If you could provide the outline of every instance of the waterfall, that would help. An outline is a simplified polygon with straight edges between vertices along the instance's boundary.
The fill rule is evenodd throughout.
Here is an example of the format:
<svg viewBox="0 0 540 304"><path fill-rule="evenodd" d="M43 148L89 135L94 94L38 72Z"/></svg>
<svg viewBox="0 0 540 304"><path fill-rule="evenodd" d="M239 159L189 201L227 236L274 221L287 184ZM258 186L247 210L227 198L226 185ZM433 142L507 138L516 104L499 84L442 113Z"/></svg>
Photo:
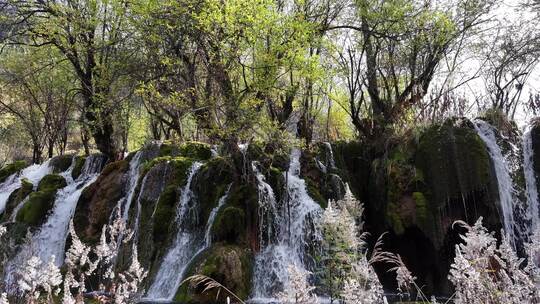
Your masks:
<svg viewBox="0 0 540 304"><path fill-rule="evenodd" d="M0 214L2 214L6 206L8 200L10 196L13 192L21 187L21 183L22 179L26 179L34 185L34 188L36 188L38 183L45 175L49 174L52 170L49 164L51 160L49 160L40 165L35 164L24 169L20 172L13 174L7 178L4 182L0 184Z"/></svg>
<svg viewBox="0 0 540 304"><path fill-rule="evenodd" d="M318 204L309 197L305 182L300 176L300 161L301 151L294 148L291 154L289 170L284 175L287 182L286 192L287 196L282 205L276 215L274 222L276 226L276 236L272 242L263 248L257 255L255 260L253 301L265 300L274 296L276 292L282 290L288 283L288 276L287 267L292 264L302 269L308 268L306 247L311 240L318 235L318 231L313 230L313 221L317 220L322 210ZM269 187L261 182L262 178L258 175L259 190ZM262 204L272 203L276 200L269 200L262 195ZM265 190L261 193L274 193Z"/></svg>
<svg viewBox="0 0 540 304"><path fill-rule="evenodd" d="M74 167L74 163L66 172L62 173L67 182L67 186L59 190L56 196L52 212L48 217L46 222L33 238L33 245L37 256L43 261L48 261L54 254L56 266L62 266L64 259L64 250L66 240L68 233L69 223L72 218L82 191L96 180L103 164L103 160L101 156L97 155L90 155L86 160L81 174L76 180L72 180L71 173Z"/></svg>
<svg viewBox="0 0 540 304"><path fill-rule="evenodd" d="M223 206L226 202L231 188L232 184L229 184L227 190L223 196L219 199L217 206L213 208L209 216L205 229L205 245L204 249L208 248L211 246L212 240L211 232L213 224L218 213Z"/></svg>
<svg viewBox="0 0 540 304"><path fill-rule="evenodd" d="M498 185L499 198L500 208L502 212L503 222L505 231L512 243L516 242L515 241L514 201L517 199L511 175L510 167L499 146L495 135L494 128L486 122L481 120L475 120L474 123L475 130L487 147L494 166Z"/></svg>
<svg viewBox="0 0 540 304"><path fill-rule="evenodd" d="M194 204L195 196L191 189L191 184L194 177L202 165L199 161L192 164L185 187L182 189L177 211L176 220L178 230L172 245L166 254L161 264L154 280L147 293L147 299L155 301L169 301L173 299L177 289L181 282L182 276L190 260L197 251L202 241L198 238L197 234L190 231L183 226L184 222L188 222Z"/></svg>
<svg viewBox="0 0 540 304"><path fill-rule="evenodd" d="M274 220L277 216L278 212L278 207L274 192L271 186L266 182L265 177L258 168L258 162L254 161L252 164L252 169L255 174L257 180L259 208L258 210L259 222L259 234L260 246L265 247L266 243L270 241L277 228Z"/></svg>
<svg viewBox="0 0 540 304"><path fill-rule="evenodd" d="M540 213L538 191L536 178L533 165L534 165L534 153L532 143L531 129L529 127L525 132L523 136L523 154L524 162L523 166L525 179L526 183L526 191L528 210L527 214L530 216L531 227L529 233L535 231L539 227L540 223Z"/></svg>
<svg viewBox="0 0 540 304"><path fill-rule="evenodd" d="M336 168L333 151L331 144L328 142L323 142L324 146L325 144L327 156L326 154L327 162L328 164L326 165L333 169L335 169Z"/></svg>
<svg viewBox="0 0 540 304"><path fill-rule="evenodd" d="M116 208L121 211L122 220L127 223L129 211L137 185L141 163L142 151L137 151L131 160L129 164L128 178L126 186L126 196L119 200Z"/></svg>
<svg viewBox="0 0 540 304"><path fill-rule="evenodd" d="M61 174L66 180L67 184L64 188L58 190L55 199L53 209L40 229L33 234L29 243L25 245L14 258L7 263L6 269L6 286L18 286L15 284L18 268L25 264L24 261L32 256L37 256L43 261L49 261L54 254L55 258L55 264L59 266L63 265L65 245L69 227L69 223L72 218L78 201L82 191L96 180L103 165L104 161L103 156L99 155L94 155L87 157L80 176L74 181L71 174L75 164L75 157L69 169Z"/></svg>

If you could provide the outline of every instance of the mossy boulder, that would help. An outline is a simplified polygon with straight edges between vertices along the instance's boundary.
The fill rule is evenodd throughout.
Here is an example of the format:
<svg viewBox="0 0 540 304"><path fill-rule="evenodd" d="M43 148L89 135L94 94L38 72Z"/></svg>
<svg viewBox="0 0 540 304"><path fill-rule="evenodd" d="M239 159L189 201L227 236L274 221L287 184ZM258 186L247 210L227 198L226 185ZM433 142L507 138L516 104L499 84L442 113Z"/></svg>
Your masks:
<svg viewBox="0 0 540 304"><path fill-rule="evenodd" d="M219 200L226 192L229 186L233 181L235 172L229 158L219 157L214 157L203 164L192 183L192 190L196 193L198 204L198 225L203 226L207 221L211 211L217 204Z"/></svg>
<svg viewBox="0 0 540 304"><path fill-rule="evenodd" d="M71 155L62 155L54 157L50 161L50 165L52 168L53 173L60 173L65 171L68 170L71 165L73 161L73 156Z"/></svg>
<svg viewBox="0 0 540 304"><path fill-rule="evenodd" d="M170 141L166 141L160 146L159 155L160 157L167 156L181 156L190 158L198 160L206 160L212 158L212 148L209 144L198 142L193 142L175 143Z"/></svg>
<svg viewBox="0 0 540 304"><path fill-rule="evenodd" d="M415 163L418 170L427 184L427 189L424 193L425 200L417 197L417 201L421 202L421 213L427 213L424 218L435 218L437 227L436 235L442 236L455 219L475 219L482 215L490 226L496 226L499 221L497 210L498 206L493 205L497 197L496 182L490 158L486 147L468 120L450 120L442 124L433 126L427 129L421 137L415 157ZM447 216L443 218L436 218L444 209ZM436 244L440 244L441 239L437 238ZM423 227L427 230L433 230L427 227Z"/></svg>
<svg viewBox="0 0 540 304"><path fill-rule="evenodd" d="M28 163L26 161L22 160L21 161L17 161L13 163L6 165L0 169L0 183L3 183L7 178L15 173L16 173L27 167L28 167Z"/></svg>
<svg viewBox="0 0 540 304"><path fill-rule="evenodd" d="M258 247L259 239L259 211L258 190L255 183L234 183L231 188L226 204L219 212L216 217L214 224L212 228L213 240L217 242L221 242L232 243L247 246L255 251Z"/></svg>
<svg viewBox="0 0 540 304"><path fill-rule="evenodd" d="M239 243L246 230L245 225L245 213L242 209L235 207L228 207L222 208L216 217L215 222L212 228L212 234L214 239L228 243Z"/></svg>
<svg viewBox="0 0 540 304"><path fill-rule="evenodd" d="M11 193L10 197L8 199L2 218L2 222L7 220L11 217L14 210L33 190L34 187L32 183L26 179L22 179L20 188Z"/></svg>
<svg viewBox="0 0 540 304"><path fill-rule="evenodd" d="M250 297L252 282L253 256L252 252L248 249L230 245L217 244L197 258L187 271L188 275L201 274L212 278L224 285L235 294L242 299L246 299ZM201 287L194 288L186 283L180 287L175 296L174 300L178 302L187 304L226 303L226 297L231 296L223 292L217 297L216 290L203 293Z"/></svg>
<svg viewBox="0 0 540 304"><path fill-rule="evenodd" d="M75 164L71 174L73 179L76 180L81 174L84 167L85 161L86 161L86 157L82 156L76 156L75 159Z"/></svg>
<svg viewBox="0 0 540 304"><path fill-rule="evenodd" d="M81 240L92 244L98 242L103 225L107 224L119 200L125 196L126 173L129 169L129 163L124 160L107 164L96 181L84 189L78 201L74 216L74 228Z"/></svg>
<svg viewBox="0 0 540 304"><path fill-rule="evenodd" d="M62 176L55 174L48 174L42 178L38 185L37 191L30 193L28 199L24 205L19 211L16 217L16 221L35 227L40 226L45 220L48 214L53 207L57 191L61 188L65 187L67 184L65 180Z"/></svg>

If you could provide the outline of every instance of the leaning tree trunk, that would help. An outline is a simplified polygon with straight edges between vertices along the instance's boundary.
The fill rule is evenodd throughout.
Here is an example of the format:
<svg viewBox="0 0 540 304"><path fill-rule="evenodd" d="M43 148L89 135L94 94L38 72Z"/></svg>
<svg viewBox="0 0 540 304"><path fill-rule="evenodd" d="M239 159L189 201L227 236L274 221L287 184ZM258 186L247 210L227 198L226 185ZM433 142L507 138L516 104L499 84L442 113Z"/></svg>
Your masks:
<svg viewBox="0 0 540 304"><path fill-rule="evenodd" d="M114 140L114 134L113 117L108 109L104 109L102 104L99 103L90 89L85 89L83 94L85 102L85 106L84 117L98 150L109 158L109 160L116 160L119 156L119 150L115 141Z"/></svg>

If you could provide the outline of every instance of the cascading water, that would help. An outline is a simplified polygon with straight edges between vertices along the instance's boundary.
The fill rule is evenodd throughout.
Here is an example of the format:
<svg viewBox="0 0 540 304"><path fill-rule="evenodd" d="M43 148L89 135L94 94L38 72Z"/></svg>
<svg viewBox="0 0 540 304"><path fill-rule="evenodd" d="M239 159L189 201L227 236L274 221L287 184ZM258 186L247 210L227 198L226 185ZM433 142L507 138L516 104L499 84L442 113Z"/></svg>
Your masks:
<svg viewBox="0 0 540 304"><path fill-rule="evenodd" d="M197 173L202 165L199 161L192 164L185 187L182 189L177 211L176 220L178 231L171 247L166 254L160 266L153 283L148 290L146 298L153 301L170 301L174 296L181 282L182 276L190 260L200 247L201 242L204 244L203 236L188 230L183 226L184 222L189 222L190 211L194 205L195 196L191 189L191 185L193 178Z"/></svg>
<svg viewBox="0 0 540 304"><path fill-rule="evenodd" d="M331 144L328 142L324 142L325 147L326 145L326 149L327 157L326 155L328 165L326 165L333 169L334 168L336 168L333 151Z"/></svg>
<svg viewBox="0 0 540 304"><path fill-rule="evenodd" d="M525 179L526 183L526 190L528 210L527 214L530 216L531 227L529 233L535 231L540 225L540 213L539 200L537 186L537 182L534 170L533 164L533 160L534 154L532 142L531 129L525 131L523 138L523 154L524 162L523 166Z"/></svg>
<svg viewBox="0 0 540 304"><path fill-rule="evenodd" d="M96 180L103 164L103 158L99 155L91 155L86 160L80 176L76 180L72 180L71 173L74 167L74 162L68 170L62 174L68 183L67 186L59 190L56 196L52 212L48 217L46 222L36 234L33 238L33 245L36 255L43 261L48 261L54 254L56 266L62 266L64 259L64 249L69 227L69 223L72 218L80 196L83 190Z"/></svg>
<svg viewBox="0 0 540 304"><path fill-rule="evenodd" d="M271 186L267 183L264 175L260 171L258 167L258 162L254 161L252 164L252 169L256 176L258 188L258 197L259 205L258 214L260 223L259 226L259 238L261 247L265 247L272 238L276 231L274 219L277 217L278 212L277 208L278 208L274 192Z"/></svg>
<svg viewBox="0 0 540 304"><path fill-rule="evenodd" d="M74 159L69 169L61 174L67 182L67 186L59 190L56 195L53 209L46 221L41 227L31 238L30 242L24 246L16 256L8 262L6 269L6 286L15 286L17 268L24 264L24 260L32 256L37 256L43 261L49 261L54 255L56 266L62 266L64 259L64 249L69 227L69 222L73 216L77 203L82 192L85 188L95 181L104 163L103 157L99 155L92 155L87 158L81 173L77 180L73 180L72 176L72 172L75 165Z"/></svg>
<svg viewBox="0 0 540 304"><path fill-rule="evenodd" d="M126 186L126 196L119 200L117 206L117 210L121 210L122 220L127 223L129 211L137 185L141 163L142 156L143 152L139 150L133 157L130 162L129 167L128 176L128 180Z"/></svg>
<svg viewBox="0 0 540 304"><path fill-rule="evenodd" d="M2 214L5 208L10 195L16 190L20 188L22 179L26 179L34 185L34 188L36 188L38 183L45 175L49 174L52 170L49 164L51 160L49 160L40 165L35 164L24 169L20 172L14 174L8 177L4 183L0 184L0 214Z"/></svg>
<svg viewBox="0 0 540 304"><path fill-rule="evenodd" d="M271 298L288 284L288 265L294 265L302 269L308 268L306 249L309 241L317 237L319 232L314 229L313 221L318 219L322 209L308 194L305 182L300 176L300 150L294 149L291 154L289 171L284 174L287 182L287 197L281 206L276 206L277 213L274 222L276 236L272 242L262 248L261 252L257 254L255 264L253 301L258 302ZM267 199L273 195L273 191L265 190L269 187L260 174L256 171L259 187L260 200L262 204L275 203L275 199Z"/></svg>
<svg viewBox="0 0 540 304"><path fill-rule="evenodd" d="M223 206L226 202L231 188L232 184L230 184L226 192L219 200L217 206L213 208L209 216L205 229L205 245L204 249L209 248L211 245L212 241L211 230L216 217L218 213Z"/></svg>
<svg viewBox="0 0 540 304"><path fill-rule="evenodd" d="M512 243L515 243L516 237L515 239L514 203L516 200L516 193L514 188L509 166L498 144L493 127L485 121L479 120L475 120L474 123L475 130L487 147L494 166L498 185L499 198L500 208L502 212L503 222L505 231Z"/></svg>

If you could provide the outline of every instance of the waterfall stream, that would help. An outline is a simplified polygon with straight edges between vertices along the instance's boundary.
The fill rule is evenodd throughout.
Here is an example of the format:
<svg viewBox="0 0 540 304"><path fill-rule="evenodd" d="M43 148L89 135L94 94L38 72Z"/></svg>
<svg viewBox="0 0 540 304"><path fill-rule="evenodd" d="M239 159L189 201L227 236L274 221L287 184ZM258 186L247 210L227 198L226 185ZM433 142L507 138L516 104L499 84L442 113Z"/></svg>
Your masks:
<svg viewBox="0 0 540 304"><path fill-rule="evenodd" d="M0 184L0 214L2 214L6 206L8 200L10 196L13 192L21 187L21 183L22 179L26 179L33 184L35 189L40 180L47 174L51 173L52 169L49 164L50 164L50 159L42 164L35 164L24 169L20 172L13 174L7 178L4 182Z"/></svg>
<svg viewBox="0 0 540 304"><path fill-rule="evenodd" d="M80 176L75 180L71 177L71 173L74 167L74 162L66 172L62 173L67 182L67 186L59 190L56 196L53 209L47 220L33 238L33 245L37 256L43 261L48 261L54 254L56 266L62 266L64 259L64 249L69 227L69 223L72 218L80 196L83 190L90 185L97 179L103 163L103 159L98 155L91 155L86 160Z"/></svg>
<svg viewBox="0 0 540 304"><path fill-rule="evenodd" d="M515 237L514 204L516 199L516 195L509 165L501 150L496 138L494 128L486 122L481 120L475 120L474 123L475 130L482 140L486 145L494 166L498 185L499 200L500 208L502 215L504 229L510 240L514 243L516 239Z"/></svg>
<svg viewBox="0 0 540 304"><path fill-rule="evenodd" d="M68 233L69 223L73 216L78 201L82 191L96 180L104 162L103 157L97 154L87 157L80 176L74 181L71 174L75 165L75 157L70 167L65 171L60 174L65 178L67 185L63 188L58 190L55 199L53 209L42 226L33 234L29 243L25 245L14 258L7 263L5 280L7 286L16 286L16 273L19 267L25 266L25 260L32 256L37 256L43 261L49 261L54 256L56 265L60 267L64 261L64 249Z"/></svg>
<svg viewBox="0 0 540 304"><path fill-rule="evenodd" d="M263 247L257 255L255 260L253 300L257 302L272 298L278 291L283 290L288 283L288 273L287 269L289 265L294 265L302 269L307 269L306 248L310 240L317 236L319 232L312 229L313 221L317 219L322 209L308 194L305 182L300 176L300 161L301 151L294 148L291 154L289 170L284 175L287 182L286 192L287 196L281 207L271 207L278 210L274 222L276 226L276 235L274 241ZM258 173L259 191L267 194L259 197L262 204L275 203L275 199L267 199L273 196L273 192L265 190L269 187Z"/></svg>
<svg viewBox="0 0 540 304"><path fill-rule="evenodd" d="M526 184L526 188L528 212L527 213L530 218L531 225L529 233L533 232L540 227L540 216L539 199L537 186L537 182L534 170L534 154L532 142L532 138L531 129L527 129L523 135L523 154L524 162L523 166Z"/></svg>
<svg viewBox="0 0 540 304"><path fill-rule="evenodd" d="M130 162L129 166L128 179L126 187L127 191L126 196L119 201L117 206L118 210L121 210L122 218L124 222L128 222L128 217L129 211L137 185L139 177L139 173L141 165L142 151L137 151Z"/></svg>
<svg viewBox="0 0 540 304"><path fill-rule="evenodd" d="M173 243L163 259L155 278L147 293L147 299L154 301L169 301L173 299L177 289L181 282L182 276L190 260L198 250L200 243L204 243L203 237L199 236L195 233L186 229L183 225L184 222L189 220L190 212L194 204L195 196L191 188L193 178L197 173L202 165L200 162L195 162L190 169L186 184L182 190L177 209L176 220L178 230Z"/></svg>

